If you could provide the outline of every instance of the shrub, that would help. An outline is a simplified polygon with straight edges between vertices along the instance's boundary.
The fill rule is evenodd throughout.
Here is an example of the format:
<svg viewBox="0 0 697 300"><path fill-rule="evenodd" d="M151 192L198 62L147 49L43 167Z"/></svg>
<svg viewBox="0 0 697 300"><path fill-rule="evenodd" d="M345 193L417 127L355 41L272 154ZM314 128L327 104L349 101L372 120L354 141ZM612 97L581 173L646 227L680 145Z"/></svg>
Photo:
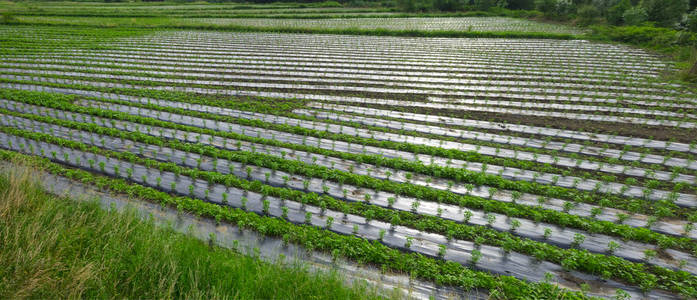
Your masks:
<svg viewBox="0 0 697 300"><path fill-rule="evenodd" d="M549 16L553 15L556 9L556 0L535 0L534 2L535 6L535 9L543 13L544 13L545 16Z"/></svg>
<svg viewBox="0 0 697 300"><path fill-rule="evenodd" d="M641 0L640 6L645 9L648 16L648 20L655 22L660 25L668 27L674 25L680 21L683 15L689 8L689 4L688 0Z"/></svg>
<svg viewBox="0 0 697 300"><path fill-rule="evenodd" d="M623 0L608 9L606 18L609 23L613 25L618 25L623 24L624 20L623 16L626 11L632 7L630 0Z"/></svg>
<svg viewBox="0 0 697 300"><path fill-rule="evenodd" d="M586 1L591 3L589 4L593 6L596 8L601 12L605 13L605 12L609 11L610 8L616 5L620 2L622 2L619 0L594 0L590 1ZM576 3L580 2L584 2L582 1L575 1Z"/></svg>
<svg viewBox="0 0 697 300"><path fill-rule="evenodd" d="M595 7L591 5L584 5L579 8L578 11L577 16L578 14L578 20L580 25L585 26L592 24L596 18L600 16L600 14L599 10Z"/></svg>
<svg viewBox="0 0 697 300"><path fill-rule="evenodd" d="M646 10L642 7L637 6L626 10L623 15L623 20L626 25L635 26L640 25L648 20L648 14Z"/></svg>
<svg viewBox="0 0 697 300"><path fill-rule="evenodd" d="M555 6L555 11L558 17L559 16L567 16L575 12L575 7L574 3L570 0L557 0Z"/></svg>
<svg viewBox="0 0 697 300"><path fill-rule="evenodd" d="M400 10L408 12L423 12L432 10L434 6L433 0L397 0L397 6Z"/></svg>
<svg viewBox="0 0 697 300"><path fill-rule="evenodd" d="M458 11L463 9L463 4L461 0L434 0L433 3L433 7L438 10L443 11ZM493 1L491 0L482 0L485 1ZM488 9L488 7L485 9L484 10Z"/></svg>
<svg viewBox="0 0 697 300"><path fill-rule="evenodd" d="M318 3L314 6L317 7L327 8L330 7L343 7L341 6L343 5L336 1L323 1L325 2Z"/></svg>
<svg viewBox="0 0 697 300"><path fill-rule="evenodd" d="M495 5L495 1L493 0L474 0L474 5L477 10L481 10L484 11L488 10ZM436 0L439 1L444 1L442 0Z"/></svg>
<svg viewBox="0 0 697 300"><path fill-rule="evenodd" d="M508 7L509 9L518 10L530 10L535 8L535 1L533 0L508 0Z"/></svg>
<svg viewBox="0 0 697 300"><path fill-rule="evenodd" d="M693 32L697 32L697 7L696 9L692 11L688 14L684 15L683 19L681 23L681 27L686 30Z"/></svg>

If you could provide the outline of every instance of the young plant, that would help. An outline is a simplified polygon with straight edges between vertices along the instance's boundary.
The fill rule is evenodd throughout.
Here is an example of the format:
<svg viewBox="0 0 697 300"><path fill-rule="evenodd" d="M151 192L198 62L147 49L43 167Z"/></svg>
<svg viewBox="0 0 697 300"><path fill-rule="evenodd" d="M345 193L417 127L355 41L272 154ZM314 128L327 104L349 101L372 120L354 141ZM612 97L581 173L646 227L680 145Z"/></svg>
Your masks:
<svg viewBox="0 0 697 300"><path fill-rule="evenodd" d="M607 246L607 252L610 254L614 253L616 250L620 248L620 245L614 241L610 241Z"/></svg>
<svg viewBox="0 0 697 300"><path fill-rule="evenodd" d="M618 218L617 223L621 224L625 222L629 217L629 215L622 213L617 213L616 216Z"/></svg>
<svg viewBox="0 0 697 300"><path fill-rule="evenodd" d="M241 208L244 210L246 210L246 205L248 201L248 199L247 198L243 196L240 201L241 201Z"/></svg>
<svg viewBox="0 0 697 300"><path fill-rule="evenodd" d="M388 207L391 208L394 204L396 200L395 197L388 197L387 199L388 203Z"/></svg>
<svg viewBox="0 0 697 300"><path fill-rule="evenodd" d="M646 249L645 251L644 249L644 257L645 261L649 262L652 259L656 256L657 252L654 250L650 249Z"/></svg>
<svg viewBox="0 0 697 300"><path fill-rule="evenodd" d="M442 259L445 255L447 250L447 246L442 244L440 245L439 246L438 257Z"/></svg>
<svg viewBox="0 0 697 300"><path fill-rule="evenodd" d="M590 214L592 218L596 218L598 215L602 213L602 208L598 207L595 207L590 210Z"/></svg>
<svg viewBox="0 0 697 300"><path fill-rule="evenodd" d="M327 203L323 200L322 202L321 200L319 207L320 205L320 211L323 216L326 211L327 207Z"/></svg>
<svg viewBox="0 0 697 300"><path fill-rule="evenodd" d="M246 172L248 180L250 177L251 179L252 168L249 166L246 167Z"/></svg>
<svg viewBox="0 0 697 300"><path fill-rule="evenodd" d="M514 231L521 226L521 224L519 220L515 219L514 218L511 222L511 231Z"/></svg>
<svg viewBox="0 0 697 300"><path fill-rule="evenodd" d="M580 233L576 233L573 238L572 246L574 247L578 247L583 243L585 239L585 235L584 235Z"/></svg>
<svg viewBox="0 0 697 300"><path fill-rule="evenodd" d="M492 226L496 219L496 216L494 214L488 213L487 212L486 217L488 226Z"/></svg>
<svg viewBox="0 0 697 300"><path fill-rule="evenodd" d="M326 223L326 227L327 229L331 229L331 227L333 223L334 219L333 217L329 216L328 218L327 216Z"/></svg>
<svg viewBox="0 0 697 300"><path fill-rule="evenodd" d="M394 230L395 227L401 223L401 219L398 213L394 213L391 218L390 220L391 228L392 229Z"/></svg>
<svg viewBox="0 0 697 300"><path fill-rule="evenodd" d="M404 244L405 248L410 249L411 246L413 241L413 237L406 237L405 246Z"/></svg>
<svg viewBox="0 0 697 300"><path fill-rule="evenodd" d="M262 202L263 206L262 210L264 214L269 214L270 202L268 199L264 199Z"/></svg>
<svg viewBox="0 0 697 300"><path fill-rule="evenodd" d="M522 193L518 191L513 191L511 194L512 199L512 203L516 203L516 201L520 200L521 196L522 198Z"/></svg>
<svg viewBox="0 0 697 300"><path fill-rule="evenodd" d="M463 223L469 223L473 214L470 210L465 209L463 213L464 219L463 218Z"/></svg>
<svg viewBox="0 0 697 300"><path fill-rule="evenodd" d="M472 249L471 260L472 265L476 265L481 258L482 256L481 251L474 249L473 251Z"/></svg>
<svg viewBox="0 0 697 300"><path fill-rule="evenodd" d="M543 237L545 240L550 238L552 233L552 232L551 228L545 228L544 230Z"/></svg>
<svg viewBox="0 0 697 300"><path fill-rule="evenodd" d="M416 213L418 208L420 204L419 200L415 200L417 201L412 202L411 209L412 207L412 212Z"/></svg>

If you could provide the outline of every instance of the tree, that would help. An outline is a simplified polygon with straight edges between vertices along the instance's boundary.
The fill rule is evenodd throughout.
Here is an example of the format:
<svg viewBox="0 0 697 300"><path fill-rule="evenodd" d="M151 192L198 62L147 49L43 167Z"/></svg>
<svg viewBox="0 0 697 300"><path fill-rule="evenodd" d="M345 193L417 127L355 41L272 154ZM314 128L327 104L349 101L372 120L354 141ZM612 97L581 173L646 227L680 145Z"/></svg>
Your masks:
<svg viewBox="0 0 697 300"><path fill-rule="evenodd" d="M473 2L475 9L483 11L485 11L492 7L494 5L493 0L474 0Z"/></svg>
<svg viewBox="0 0 697 300"><path fill-rule="evenodd" d="M459 0L434 0L433 4L435 9L442 11L458 11L463 9L463 3Z"/></svg>
<svg viewBox="0 0 697 300"><path fill-rule="evenodd" d="M535 1L533 0L509 0L508 3L508 7L509 9L520 10L530 10L535 9Z"/></svg>
<svg viewBox="0 0 697 300"><path fill-rule="evenodd" d="M623 20L626 25L637 26L644 22L648 20L648 15L646 11L643 7L637 6L638 7L633 7L625 11L623 15Z"/></svg>
<svg viewBox="0 0 697 300"><path fill-rule="evenodd" d="M612 7L618 4L621 0L593 0L589 2L592 5L596 8L601 12L604 13L608 11Z"/></svg>
<svg viewBox="0 0 697 300"><path fill-rule="evenodd" d="M584 26L586 26L592 24L596 18L600 15L600 13L597 8L591 5L582 5L578 10L579 23Z"/></svg>
<svg viewBox="0 0 697 300"><path fill-rule="evenodd" d="M414 12L425 11L430 10L432 5L429 1L421 0L398 0L397 2L397 6L398 6L400 10L408 12Z"/></svg>
<svg viewBox="0 0 697 300"><path fill-rule="evenodd" d="M681 27L686 30L693 32L697 32L697 9L693 10L689 13L690 14L685 15L681 23Z"/></svg>
<svg viewBox="0 0 697 300"><path fill-rule="evenodd" d="M575 4L570 0L557 0L556 3L556 8L555 8L557 16L565 17L570 15L574 13L575 9Z"/></svg>
<svg viewBox="0 0 697 300"><path fill-rule="evenodd" d="M610 8L607 12L607 20L610 24L615 25L619 25L623 23L623 16L626 11L632 7L630 0L623 0L618 3Z"/></svg>
<svg viewBox="0 0 697 300"><path fill-rule="evenodd" d="M543 13L547 16L549 16L553 15L556 10L556 0L536 0L534 1L535 7L535 9Z"/></svg>
<svg viewBox="0 0 697 300"><path fill-rule="evenodd" d="M642 0L640 6L646 10L649 21L653 21L662 26L672 26L679 22L682 18L683 14L687 12L689 8L689 0Z"/></svg>

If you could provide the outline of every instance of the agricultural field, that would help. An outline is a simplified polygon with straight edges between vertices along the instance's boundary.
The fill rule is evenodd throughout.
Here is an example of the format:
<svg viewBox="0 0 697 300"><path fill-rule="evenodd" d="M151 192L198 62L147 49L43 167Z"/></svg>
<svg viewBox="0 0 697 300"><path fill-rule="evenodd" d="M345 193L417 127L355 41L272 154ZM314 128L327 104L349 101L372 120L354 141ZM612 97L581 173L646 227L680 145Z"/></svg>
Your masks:
<svg viewBox="0 0 697 300"><path fill-rule="evenodd" d="M581 29L507 18L465 18L247 19L241 18L197 20L255 27L367 28L371 29L542 32L574 35L569 39L409 37L163 29L159 28L14 25L0 26L0 157L7 163L22 156L40 166L53 187L63 191L89 190L129 196L164 211L184 213L255 236L233 235L229 239L252 240L264 255L306 253L304 259L345 270L366 269L376 284L415 298L489 298L502 299L616 297L620 298L679 299L697 298L697 98L694 86L665 80L663 75L675 71L675 65L664 57L637 48L580 39Z"/></svg>
<svg viewBox="0 0 697 300"><path fill-rule="evenodd" d="M356 29L360 30L370 29L403 31L408 30L436 31L499 32L522 32L553 33L575 35L581 35L583 31L572 27L554 24L541 23L520 19L501 17L448 17L390 18L367 17L360 18L351 18L294 19L282 18L278 19L264 18L170 18L164 20L160 18L140 18L135 24L147 26L192 27L201 27L210 26L216 28L241 27L269 29L279 28L302 29L333 29L337 30ZM127 26L135 23L132 19L122 18L82 17L46 17L24 16L17 19L22 22L35 23L69 25L96 25L104 22L118 26Z"/></svg>
<svg viewBox="0 0 697 300"><path fill-rule="evenodd" d="M337 7L338 3L273 3L268 4L230 3L210 4L153 2L149 3L113 3L109 4L101 3L79 2L0 2L0 6L3 10L19 16L35 16L108 17L168 17L172 18L185 17L225 17L240 16L275 17L291 15L308 15L318 17L331 17L335 15L352 14L372 14L395 13L392 9L373 7L363 8Z"/></svg>
<svg viewBox="0 0 697 300"><path fill-rule="evenodd" d="M384 30L402 32L406 31L477 32L503 32L557 34L570 36L584 34L583 30L568 26L535 22L527 20L504 17L395 17L380 18L385 14L379 15L372 13L367 17L358 17L354 15L342 13L342 18L304 18L300 19L282 18L212 18L163 18L159 17L137 18L78 17L64 16L20 16L16 19L24 24L99 26L126 26L151 27L228 29L233 28L254 28L272 30L280 28L291 30Z"/></svg>
<svg viewBox="0 0 697 300"><path fill-rule="evenodd" d="M437 30L475 31L479 32L502 31L531 32L546 32L572 34L582 34L581 30L571 27L555 24L549 24L520 19L501 17L437 17L431 18L348 18L316 19L270 19L236 18L232 19L218 18L192 19L187 21L194 23L221 25L231 25L266 28L273 27L308 28L351 29L349 28L366 29L409 30L424 30L428 31Z"/></svg>

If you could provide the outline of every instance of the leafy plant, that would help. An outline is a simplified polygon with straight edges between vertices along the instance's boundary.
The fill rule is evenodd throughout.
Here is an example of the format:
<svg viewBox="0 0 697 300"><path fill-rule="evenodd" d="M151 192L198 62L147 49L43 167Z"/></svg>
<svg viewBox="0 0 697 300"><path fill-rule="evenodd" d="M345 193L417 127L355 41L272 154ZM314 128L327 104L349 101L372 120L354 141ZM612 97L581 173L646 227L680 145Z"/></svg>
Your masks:
<svg viewBox="0 0 697 300"><path fill-rule="evenodd" d="M579 247L585 240L585 235L579 233L575 233L577 234L574 234L572 245L574 247Z"/></svg>
<svg viewBox="0 0 697 300"><path fill-rule="evenodd" d="M480 259L481 259L482 255L480 251L476 249L473 249L471 253L471 263L474 265L476 265Z"/></svg>
<svg viewBox="0 0 697 300"><path fill-rule="evenodd" d="M411 248L412 243L413 241L413 237L406 237L406 239L404 247L408 248L407 249Z"/></svg>

